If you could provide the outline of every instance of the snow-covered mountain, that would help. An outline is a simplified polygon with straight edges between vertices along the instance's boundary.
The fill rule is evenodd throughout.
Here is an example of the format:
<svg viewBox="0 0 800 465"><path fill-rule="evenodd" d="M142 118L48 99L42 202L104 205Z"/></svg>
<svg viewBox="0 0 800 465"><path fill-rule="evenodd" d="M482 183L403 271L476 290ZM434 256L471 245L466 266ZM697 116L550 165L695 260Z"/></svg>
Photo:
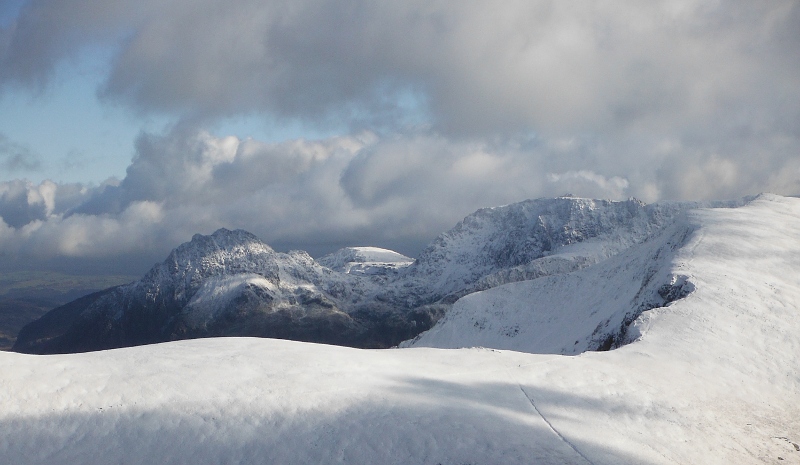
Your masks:
<svg viewBox="0 0 800 465"><path fill-rule="evenodd" d="M0 352L0 457L13 464L289 463L476 464L800 464L800 263L800 199L763 195L742 207L692 210L681 213L652 236L597 264L569 273L501 286L462 298L436 329L418 339L436 345L468 346L481 343L486 348L366 350L270 339L222 338L183 341L83 354L40 356ZM633 318L607 351L560 355L570 342L590 347L585 335L606 323L617 332L629 318ZM476 318L487 320L481 331L465 331ZM465 332L461 341L446 335L453 327ZM502 334L503 327L519 325L517 335Z"/></svg>
<svg viewBox="0 0 800 465"><path fill-rule="evenodd" d="M322 342L345 343L359 332L358 324L338 307L338 302L355 300L359 291L348 275L332 271L318 264L306 252L277 253L249 232L220 229L210 236L195 235L192 240L176 248L165 261L153 267L141 280L96 294L81 305L67 304L23 328L14 350L42 352L72 352L151 343L190 337L237 334L312 339Z"/></svg>
<svg viewBox="0 0 800 465"><path fill-rule="evenodd" d="M195 235L192 240L176 248L164 262L153 267L141 280L87 297L54 310L21 330L13 350L34 353L60 353L112 348L189 338L219 336L261 336L374 348L391 347L430 328L461 296L507 283L565 274L597 263L659 234L687 209L699 206L692 203L662 203L646 205L634 199L620 202L564 197L532 200L477 211L434 240L416 261L393 251L371 247L347 247L316 261L304 252L278 253L250 233L222 229L209 236ZM606 338L618 329L610 327L592 338Z"/></svg>
<svg viewBox="0 0 800 465"><path fill-rule="evenodd" d="M415 283L430 296L451 301L469 293L503 284L573 271L601 261L657 234L684 211L705 206L732 207L741 205L747 200L724 202L664 202L647 205L635 199L620 202L569 197L529 200L500 207L482 209L468 216L452 229L440 235L425 249L407 274L406 279Z"/></svg>
<svg viewBox="0 0 800 465"><path fill-rule="evenodd" d="M486 291L472 293L458 300L452 309L434 327L401 346L406 347L429 347L452 348L481 346L537 353L578 354L589 350L608 350L630 341L633 335L628 334L629 325L645 311L664 306L686 296L694 290L694 285L685 274L673 274L671 264L678 252L692 234L694 226L690 224L685 215L681 215L673 224L645 242L633 245L617 255L571 273L554 274L531 280L506 284Z"/></svg>
<svg viewBox="0 0 800 465"><path fill-rule="evenodd" d="M414 259L391 250L374 247L347 247L318 259L318 263L333 270L345 273L356 274L381 275L394 274L414 263Z"/></svg>

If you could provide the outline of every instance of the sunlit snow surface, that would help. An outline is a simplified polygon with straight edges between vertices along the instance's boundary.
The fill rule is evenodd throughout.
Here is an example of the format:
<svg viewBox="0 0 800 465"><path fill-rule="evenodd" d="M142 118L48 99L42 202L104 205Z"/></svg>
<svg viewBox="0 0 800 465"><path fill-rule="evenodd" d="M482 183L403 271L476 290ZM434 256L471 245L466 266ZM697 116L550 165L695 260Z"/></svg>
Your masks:
<svg viewBox="0 0 800 465"><path fill-rule="evenodd" d="M364 274L369 275L386 274L404 269L413 263L413 259L388 249L373 247L347 247L318 259L320 264L336 271L351 274Z"/></svg>
<svg viewBox="0 0 800 465"><path fill-rule="evenodd" d="M658 276L683 276L695 286L691 294L664 307L643 312L630 332L634 342L609 352L586 352L576 356L469 348L454 350L423 348L372 351L267 339L205 339L73 355L41 356L0 353L0 462L12 464L151 464L155 463L218 464L257 463L514 464L800 463L800 222L800 200L763 195L743 208L690 211L684 223L690 233L664 264L651 255L617 257L603 273L619 268L621 276L583 270L565 279L591 283L582 287L570 282L561 285L571 318L542 327L565 337L595 315L581 314L581 298L614 297L612 305L628 305L631 286L641 289L645 272L625 274L624 265L659 263ZM520 323L540 321L547 310L559 321L559 295L547 290L551 306L530 317L523 302L543 291L530 282L499 287L465 299L505 303L503 319ZM557 352L561 344L541 344L531 351ZM542 334L527 326L518 335L534 340ZM656 243L641 246L642 253L653 253ZM459 302L453 309L470 310Z"/></svg>

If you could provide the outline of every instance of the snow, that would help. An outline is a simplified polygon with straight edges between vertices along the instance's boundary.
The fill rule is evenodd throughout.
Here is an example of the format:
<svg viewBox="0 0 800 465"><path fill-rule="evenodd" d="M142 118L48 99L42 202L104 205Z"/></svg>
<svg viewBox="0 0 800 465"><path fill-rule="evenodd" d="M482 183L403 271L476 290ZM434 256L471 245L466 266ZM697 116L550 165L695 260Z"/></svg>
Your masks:
<svg viewBox="0 0 800 465"><path fill-rule="evenodd" d="M335 271L351 274L373 275L384 274L400 271L413 263L413 259L391 250L375 247L346 247L318 259L318 263Z"/></svg>
<svg viewBox="0 0 800 465"><path fill-rule="evenodd" d="M764 195L739 208L693 210L663 233L615 257L567 275L502 286L462 299L454 308L466 312L485 312L478 303L503 303L503 322L516 321L532 345L515 347L516 351L493 348L363 350L279 340L238 338L192 340L81 354L38 356L0 352L0 455L7 464L287 463L478 464L532 464L800 463L800 285L800 199ZM628 344L612 351L559 355L566 337L584 333L593 326L576 320L590 306L581 300L612 298L602 320L626 314L639 302L654 303L661 285L673 282L693 284L692 293L665 305L642 310L626 334ZM506 343L494 331L484 345ZM528 307L521 303L537 296L545 300ZM465 333L461 345L470 345L475 333ZM534 284L541 280L553 281L552 288ZM462 320L448 318L441 325L453 325ZM648 284L643 270L655 270Z"/></svg>
<svg viewBox="0 0 800 465"><path fill-rule="evenodd" d="M686 210L703 206L733 207L742 205L746 200L703 204L695 202L662 202L646 205L634 199L619 202L565 197L528 200L500 207L481 209L466 217L453 228L437 237L422 253L404 276L412 286L439 297L461 296L510 282L526 280L573 271L601 261L646 240L671 223Z"/></svg>
<svg viewBox="0 0 800 465"><path fill-rule="evenodd" d="M500 207L478 210L436 238L416 261L390 250L371 247L347 247L316 261L305 252L278 253L247 231L221 229L209 236L195 235L190 242L177 246L165 261L156 265L142 279L80 303L54 310L21 330L13 350L29 353L70 353L205 336L285 335L315 342L343 342L340 330L330 325L344 323L361 336L346 335L349 344L385 348L421 333L442 317L460 297L503 284L565 274L594 265L656 235L687 210L701 205L687 201L646 205L634 199L620 202L573 198L528 200ZM588 347L601 347L621 329L613 326L636 316L627 312L606 321L585 344L578 342L560 353L577 353ZM297 318L314 315L306 320L302 338L295 333ZM275 310L293 315L291 320L269 317ZM745 201L714 203L732 208ZM63 325L64 314L80 316ZM518 334L516 324L505 329Z"/></svg>
<svg viewBox="0 0 800 465"><path fill-rule="evenodd" d="M182 312L185 316L187 324L193 327L203 326L217 319L233 300L240 296L244 287L251 286L256 286L276 294L279 292L279 288L261 275L253 273L241 273L243 274L214 276L204 281L201 286L193 296Z"/></svg>
<svg viewBox="0 0 800 465"><path fill-rule="evenodd" d="M480 292L476 292L459 299L447 315L432 328L415 339L404 343L404 347L428 347L451 348L481 346L535 353L577 354L590 350L597 350L615 330L623 327L645 309L665 305L664 298L659 294L660 290L684 285L688 290L692 284L684 284L685 278L673 275L670 266L674 253L694 228L682 217L659 235L595 265L570 273L552 275L533 280L510 283Z"/></svg>

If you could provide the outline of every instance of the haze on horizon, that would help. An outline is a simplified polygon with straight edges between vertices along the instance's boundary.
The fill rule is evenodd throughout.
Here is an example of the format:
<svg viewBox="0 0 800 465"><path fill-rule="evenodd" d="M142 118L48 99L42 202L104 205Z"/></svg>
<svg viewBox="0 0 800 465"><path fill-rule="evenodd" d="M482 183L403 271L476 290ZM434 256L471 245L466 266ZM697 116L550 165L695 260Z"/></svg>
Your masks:
<svg viewBox="0 0 800 465"><path fill-rule="evenodd" d="M477 208L566 193L587 197L643 200L732 198L764 192L796 196L800 189L800 3L791 0L767 2L690 0L650 2L460 1L227 1L13 0L0 7L0 259L6 268L105 270L138 274L195 233L207 234L221 227L247 229L278 249L301 248L318 255L346 245L376 245L415 256L428 241Z"/></svg>

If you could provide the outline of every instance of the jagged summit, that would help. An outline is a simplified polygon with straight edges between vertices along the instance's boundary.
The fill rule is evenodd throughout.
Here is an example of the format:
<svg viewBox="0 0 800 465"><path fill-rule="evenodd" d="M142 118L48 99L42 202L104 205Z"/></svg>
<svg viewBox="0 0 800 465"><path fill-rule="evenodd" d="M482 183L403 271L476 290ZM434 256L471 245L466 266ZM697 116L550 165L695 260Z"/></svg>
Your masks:
<svg viewBox="0 0 800 465"><path fill-rule="evenodd" d="M249 232L239 229L233 231L222 228L209 235L195 234L190 241L180 245L173 250L164 262L157 264L138 282L130 286L134 288L149 288L148 293L152 293L163 289L172 288L176 297L180 302L189 299L205 279L224 274L254 273L275 278L276 272L275 261L278 257L275 251L257 237Z"/></svg>
<svg viewBox="0 0 800 465"><path fill-rule="evenodd" d="M653 231L675 215L671 212L661 215L652 214L653 209L636 199L621 201L600 200L566 197L528 200L504 206L481 209L466 217L453 228L437 237L422 253L415 264L409 270L409 274L427 277L432 286L445 293L458 292L499 271L527 267L542 258L570 253L573 258L571 265L590 264L617 252L628 245L642 241ZM565 271L559 261L558 272Z"/></svg>
<svg viewBox="0 0 800 465"><path fill-rule="evenodd" d="M195 257L198 255L212 255L216 252L221 251L228 254L244 253L248 251L262 253L270 253L275 251L260 239L254 235L242 229L229 230L225 228L221 228L209 235L197 234L193 235L191 241L185 242L174 249L169 257Z"/></svg>
<svg viewBox="0 0 800 465"><path fill-rule="evenodd" d="M236 243L243 244L251 242L261 242L259 238L250 232L240 229L230 230L226 228L220 228L210 235L194 234L190 242L181 245L198 244L202 244L213 243L218 245L219 247L224 248Z"/></svg>
<svg viewBox="0 0 800 465"><path fill-rule="evenodd" d="M210 235L194 235L191 240L175 248L164 261L156 265L138 281L99 293L78 305L59 307L22 330L18 339L17 350L35 352L75 352L144 344L176 339L229 335L256 335L344 344L354 323L338 309L338 299L351 299L353 288L346 275L332 272L318 264L306 252L277 253L254 235L245 231L221 229ZM295 324L302 319L305 324Z"/></svg>

